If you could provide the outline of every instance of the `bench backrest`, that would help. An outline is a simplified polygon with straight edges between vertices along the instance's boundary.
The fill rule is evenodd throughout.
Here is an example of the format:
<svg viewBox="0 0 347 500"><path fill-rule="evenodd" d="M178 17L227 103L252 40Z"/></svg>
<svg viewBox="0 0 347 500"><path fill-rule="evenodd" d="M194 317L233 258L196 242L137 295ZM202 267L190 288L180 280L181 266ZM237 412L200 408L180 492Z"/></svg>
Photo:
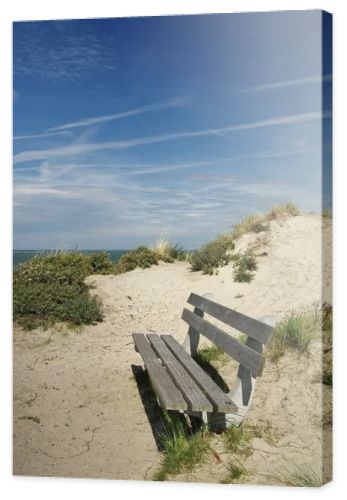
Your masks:
<svg viewBox="0 0 347 500"><path fill-rule="evenodd" d="M229 355L240 363L241 366L250 371L253 377L261 376L264 360L262 355L263 347L270 338L274 330L271 326L249 317L243 314L228 308L204 297L191 293L187 302L195 307L193 312L185 308L182 314L182 318L190 327L194 331L204 336ZM246 335L247 339L245 344L203 318L204 313L206 313Z"/></svg>

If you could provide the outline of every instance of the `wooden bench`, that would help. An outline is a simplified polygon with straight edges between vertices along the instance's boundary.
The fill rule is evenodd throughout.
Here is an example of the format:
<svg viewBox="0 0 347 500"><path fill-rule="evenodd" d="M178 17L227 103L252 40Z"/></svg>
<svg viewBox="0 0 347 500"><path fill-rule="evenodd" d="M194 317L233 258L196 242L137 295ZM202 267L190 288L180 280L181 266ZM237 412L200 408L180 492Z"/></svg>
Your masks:
<svg viewBox="0 0 347 500"><path fill-rule="evenodd" d="M189 326L187 337L182 346L170 335L132 333L136 351L141 354L159 405L166 410L178 410L194 416L199 416L207 423L224 428L231 424L239 425L249 409L255 389L256 378L261 375L264 361L262 353L263 347L269 340L273 332L273 327L212 301L206 294L203 298L191 292L187 302L194 307L194 311L183 308L182 318ZM197 352L200 336L204 336L239 363L236 380L228 393L224 392L193 358ZM245 344L203 318L205 313L232 327L247 336Z"/></svg>

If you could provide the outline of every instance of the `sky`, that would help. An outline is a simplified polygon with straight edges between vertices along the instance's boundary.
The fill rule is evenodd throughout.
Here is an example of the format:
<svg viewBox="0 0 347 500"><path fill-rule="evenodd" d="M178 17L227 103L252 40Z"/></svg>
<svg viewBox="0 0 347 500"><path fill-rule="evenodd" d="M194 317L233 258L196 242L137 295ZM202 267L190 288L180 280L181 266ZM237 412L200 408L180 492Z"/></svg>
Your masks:
<svg viewBox="0 0 347 500"><path fill-rule="evenodd" d="M322 24L322 14L319 10L237 14L28 22L13 23L13 178L14 222L13 245L15 249L83 248L88 249L129 249L141 244L152 245L163 235L188 249L194 249L227 230L249 213L266 211L276 204L292 201L305 211L319 212L331 203L331 94L332 76L329 21ZM322 198L322 162L324 158L324 189ZM322 53L322 25L325 33Z"/></svg>

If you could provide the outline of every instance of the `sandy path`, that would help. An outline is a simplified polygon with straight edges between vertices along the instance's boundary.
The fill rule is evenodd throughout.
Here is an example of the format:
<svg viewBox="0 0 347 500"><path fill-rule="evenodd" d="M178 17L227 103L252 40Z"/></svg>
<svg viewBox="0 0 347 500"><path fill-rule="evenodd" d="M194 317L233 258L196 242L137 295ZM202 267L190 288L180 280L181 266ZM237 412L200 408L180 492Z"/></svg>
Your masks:
<svg viewBox="0 0 347 500"><path fill-rule="evenodd" d="M275 321L288 309L321 301L321 220L319 216L307 215L292 218L281 224L273 223L268 247L258 247L258 256L259 269L251 284L234 284L232 277L232 266L226 266L214 277L190 272L187 263L164 264L145 270L137 270L118 276L90 276L87 281L95 286L94 291L103 301L105 321L75 333L61 328L30 332L14 330L14 473L29 475L115 478L120 479L142 479L148 477L160 458L130 365L142 365L140 356L134 352L131 337L133 331L171 333L182 341L188 329L179 316L190 292L213 294L215 300L254 317ZM272 482L266 476L280 464L296 463L317 465L322 459L320 422L321 418L322 386L320 382L320 343L316 343L310 358L301 359L289 353L277 366L268 363L257 387L255 400L249 415L250 421L269 420L285 434L275 449L260 438L254 445L258 450L246 461L254 472L247 480L251 482ZM225 463L217 464L211 461L188 480L217 481L225 474ZM255 235L244 237L239 244L241 248L255 240ZM329 272L324 279L332 281Z"/></svg>

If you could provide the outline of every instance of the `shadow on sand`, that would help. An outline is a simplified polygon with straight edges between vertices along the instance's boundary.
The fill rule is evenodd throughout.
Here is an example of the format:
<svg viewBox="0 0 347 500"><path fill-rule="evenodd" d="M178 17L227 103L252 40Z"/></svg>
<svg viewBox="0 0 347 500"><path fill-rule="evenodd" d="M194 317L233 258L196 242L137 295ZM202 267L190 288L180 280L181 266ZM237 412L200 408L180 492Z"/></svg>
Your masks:
<svg viewBox="0 0 347 500"><path fill-rule="evenodd" d="M146 413L158 451L164 451L162 436L167 432L167 425L169 421L181 422L186 431L186 435L189 436L201 430L203 424L201 418L185 415L179 411L163 410L159 405L151 385L147 371L141 366L132 364L131 367L138 389L140 397ZM203 368L223 391L228 392L229 388L224 380L210 363L198 361Z"/></svg>

